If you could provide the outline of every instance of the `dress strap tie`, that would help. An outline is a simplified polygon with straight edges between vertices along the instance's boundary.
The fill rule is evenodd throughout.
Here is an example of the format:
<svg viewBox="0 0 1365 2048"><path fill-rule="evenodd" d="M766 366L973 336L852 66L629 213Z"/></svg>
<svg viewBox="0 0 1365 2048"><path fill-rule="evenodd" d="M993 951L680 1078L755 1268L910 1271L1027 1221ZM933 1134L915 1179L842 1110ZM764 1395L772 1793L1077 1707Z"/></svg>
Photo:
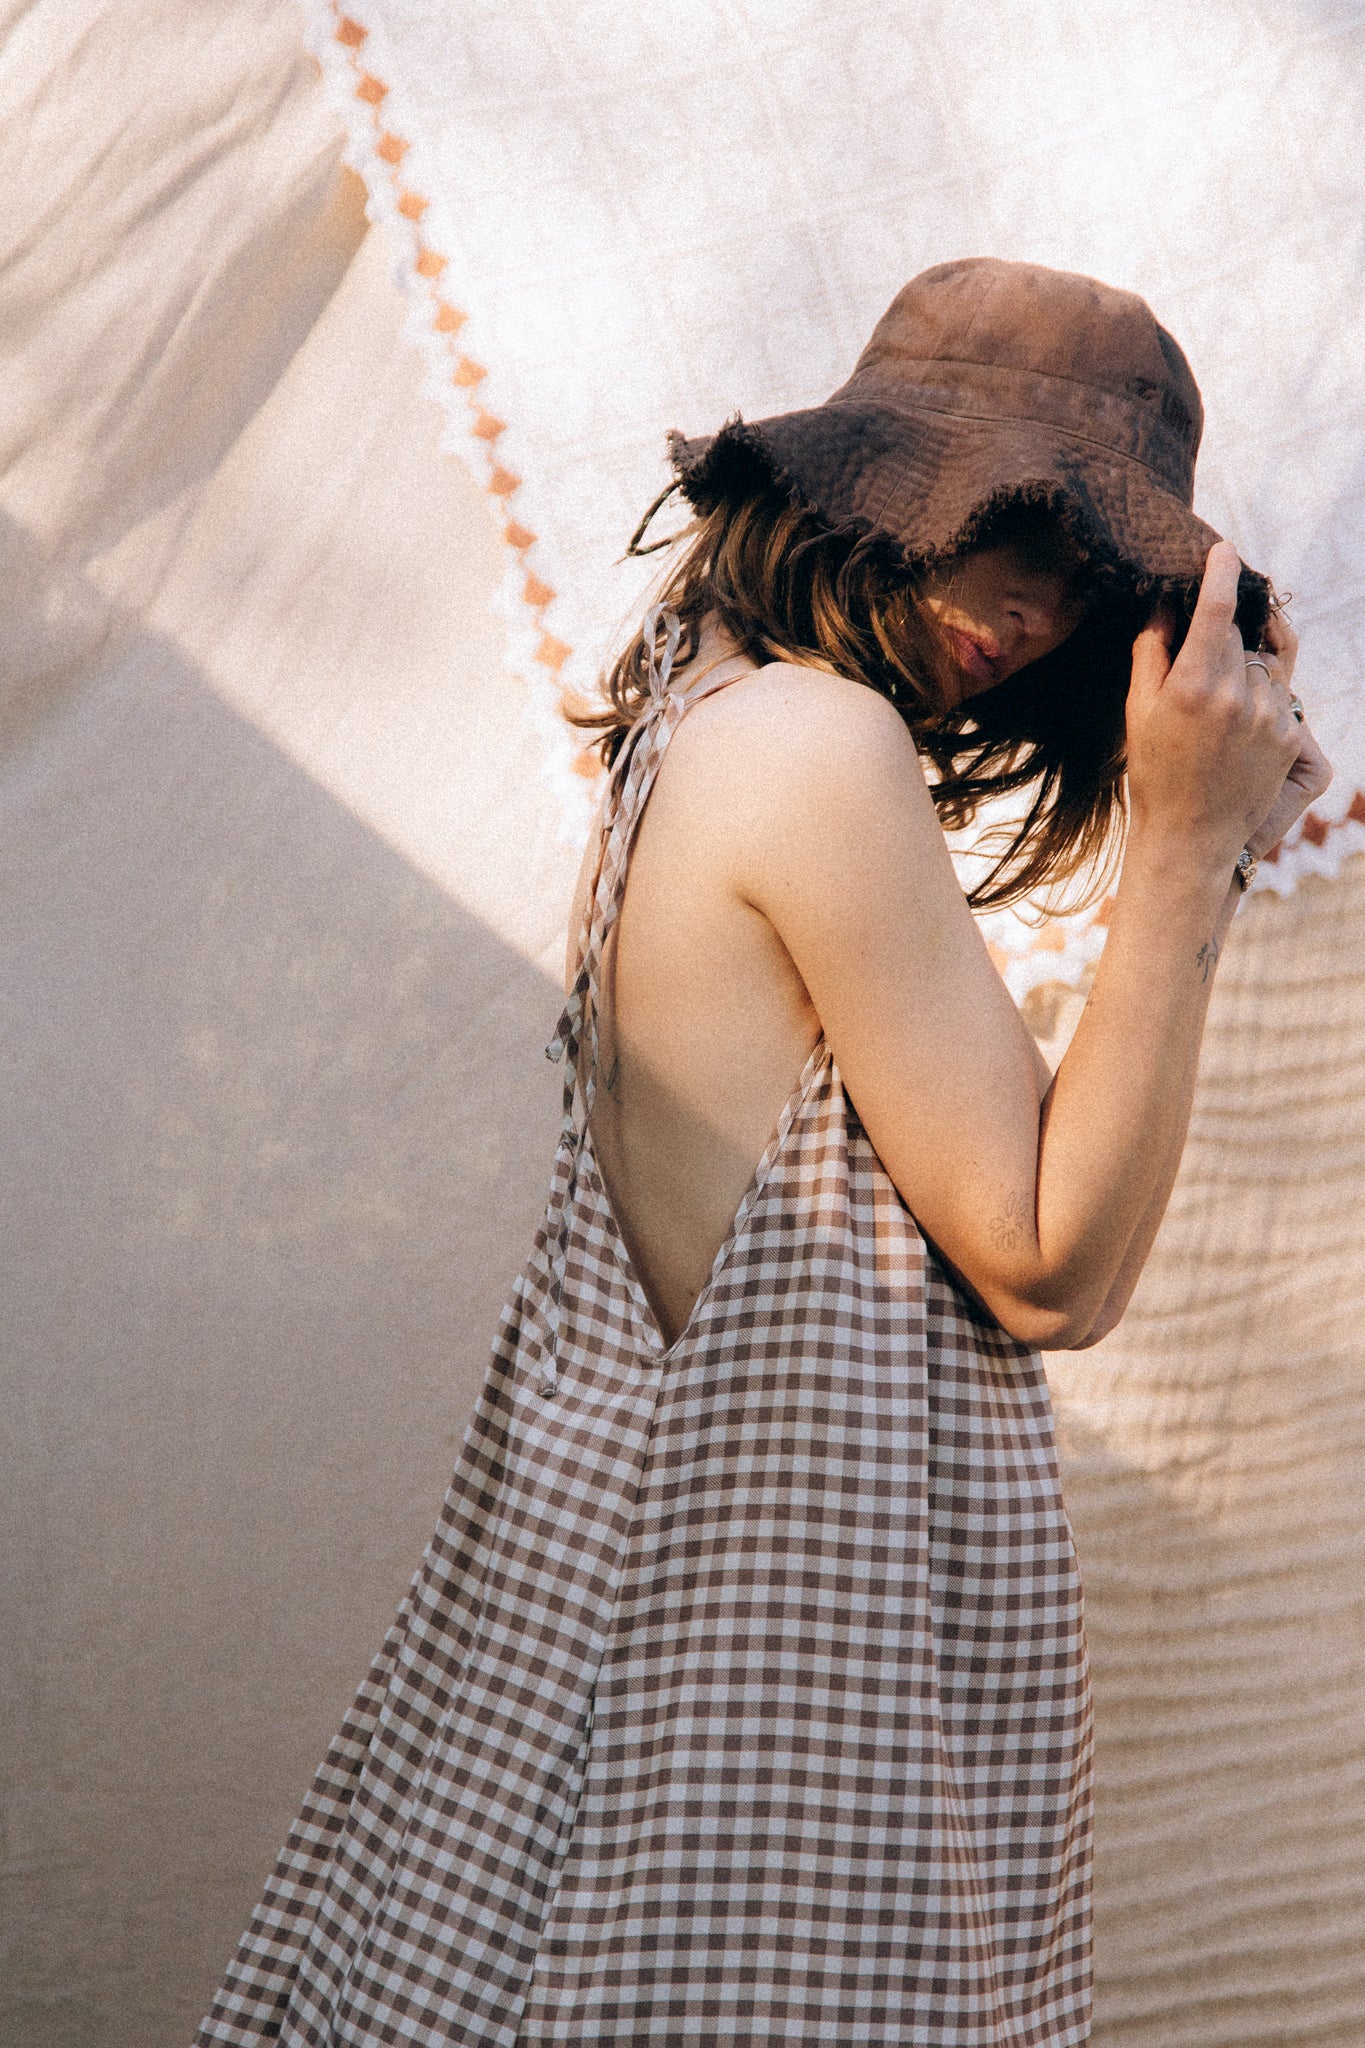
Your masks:
<svg viewBox="0 0 1365 2048"><path fill-rule="evenodd" d="M646 612L641 627L641 636L648 653L648 685L651 698L656 704L665 698L681 634L681 622L675 613L661 605L655 605ZM658 658L657 644L660 625L665 629L665 647L662 660Z"/></svg>
<svg viewBox="0 0 1365 2048"><path fill-rule="evenodd" d="M612 767L599 825L597 855L577 942L575 972L570 994L545 1053L550 1060L563 1063L562 1119L547 1220L550 1279L547 1307L548 1343L541 1367L541 1392L552 1394L557 1381L556 1354L570 1222L582 1150L597 1088L600 978L605 946L620 914L630 859L640 821L671 734L690 705L735 677L717 669L705 676L702 687L690 691L672 687L673 669L683 630L679 616L664 605L653 605L643 617L640 637L648 656L647 679L648 700L628 732Z"/></svg>

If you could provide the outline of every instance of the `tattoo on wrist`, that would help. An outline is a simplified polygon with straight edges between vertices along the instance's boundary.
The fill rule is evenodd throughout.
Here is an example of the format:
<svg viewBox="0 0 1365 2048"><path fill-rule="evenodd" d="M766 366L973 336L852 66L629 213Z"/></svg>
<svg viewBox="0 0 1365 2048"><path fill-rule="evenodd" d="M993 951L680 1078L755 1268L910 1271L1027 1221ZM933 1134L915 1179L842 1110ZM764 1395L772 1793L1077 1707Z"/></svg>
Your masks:
<svg viewBox="0 0 1365 2048"><path fill-rule="evenodd" d="M1195 964L1200 970L1201 984L1206 984L1219 960L1220 952L1216 939L1212 937L1200 947L1195 957Z"/></svg>

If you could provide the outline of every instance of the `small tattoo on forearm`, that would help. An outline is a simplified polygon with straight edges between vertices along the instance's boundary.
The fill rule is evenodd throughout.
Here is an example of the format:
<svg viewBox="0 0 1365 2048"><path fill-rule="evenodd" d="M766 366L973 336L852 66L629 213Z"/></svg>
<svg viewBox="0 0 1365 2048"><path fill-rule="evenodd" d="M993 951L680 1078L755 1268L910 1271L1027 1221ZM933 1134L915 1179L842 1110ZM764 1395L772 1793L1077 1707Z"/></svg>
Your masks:
<svg viewBox="0 0 1365 2048"><path fill-rule="evenodd" d="M1029 1196L1021 1192L1013 1196L988 1226L988 1234L994 1250L1009 1252L1018 1249L1025 1241L1033 1222L1033 1203Z"/></svg>
<svg viewBox="0 0 1365 2048"><path fill-rule="evenodd" d="M1200 971L1201 984L1206 984L1218 962L1220 955L1218 946L1215 939L1211 939L1201 946L1196 956L1196 964Z"/></svg>
<svg viewBox="0 0 1365 2048"><path fill-rule="evenodd" d="M619 1079L619 1055L614 1057L608 1070L603 1077L603 1085L607 1094L616 1099Z"/></svg>

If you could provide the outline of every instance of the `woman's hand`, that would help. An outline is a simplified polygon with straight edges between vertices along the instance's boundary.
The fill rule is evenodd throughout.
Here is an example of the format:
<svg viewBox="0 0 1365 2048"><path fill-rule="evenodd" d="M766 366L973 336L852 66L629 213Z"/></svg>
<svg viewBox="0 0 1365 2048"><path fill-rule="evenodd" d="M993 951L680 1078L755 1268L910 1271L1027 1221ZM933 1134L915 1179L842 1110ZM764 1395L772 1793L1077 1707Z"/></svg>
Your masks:
<svg viewBox="0 0 1365 2048"><path fill-rule="evenodd" d="M1306 722L1298 724L1299 751L1265 819L1245 842L1254 856L1260 859L1276 847L1312 803L1325 792L1332 779L1332 768ZM1282 616L1272 615L1263 638L1261 656L1267 662L1273 679L1288 692L1292 684L1298 649L1297 635Z"/></svg>
<svg viewBox="0 0 1365 2048"><path fill-rule="evenodd" d="M1284 680L1258 665L1250 668L1234 620L1240 564L1235 547L1222 541L1211 549L1190 630L1178 655L1171 657L1173 619L1161 611L1136 639L1127 714L1129 792L1134 834L1211 870L1230 869L1251 836L1269 825L1305 751ZM1302 772L1303 809L1317 792L1319 751L1314 751Z"/></svg>

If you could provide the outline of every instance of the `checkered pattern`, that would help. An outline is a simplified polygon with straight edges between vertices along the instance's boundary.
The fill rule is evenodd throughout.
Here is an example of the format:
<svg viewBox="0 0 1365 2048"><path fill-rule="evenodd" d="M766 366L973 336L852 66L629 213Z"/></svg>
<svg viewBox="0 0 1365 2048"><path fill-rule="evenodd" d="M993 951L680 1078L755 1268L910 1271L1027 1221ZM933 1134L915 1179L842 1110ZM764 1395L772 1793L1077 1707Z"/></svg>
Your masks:
<svg viewBox="0 0 1365 2048"><path fill-rule="evenodd" d="M650 704L617 768L578 981L556 1042L567 1054L566 1117L546 1218L498 1332L489 1375L432 1543L405 1603L325 1763L199 2037L199 2043L480 2044L480 2048L833 2044L833 2048L1063 2048L1089 2038L1089 1701L1079 1590L1040 1360L977 1313L937 1264L860 1127L824 1044L811 1055L682 1336L665 1347L622 1243L586 1136L598 967L643 804L685 700L669 689L667 653Z"/></svg>

